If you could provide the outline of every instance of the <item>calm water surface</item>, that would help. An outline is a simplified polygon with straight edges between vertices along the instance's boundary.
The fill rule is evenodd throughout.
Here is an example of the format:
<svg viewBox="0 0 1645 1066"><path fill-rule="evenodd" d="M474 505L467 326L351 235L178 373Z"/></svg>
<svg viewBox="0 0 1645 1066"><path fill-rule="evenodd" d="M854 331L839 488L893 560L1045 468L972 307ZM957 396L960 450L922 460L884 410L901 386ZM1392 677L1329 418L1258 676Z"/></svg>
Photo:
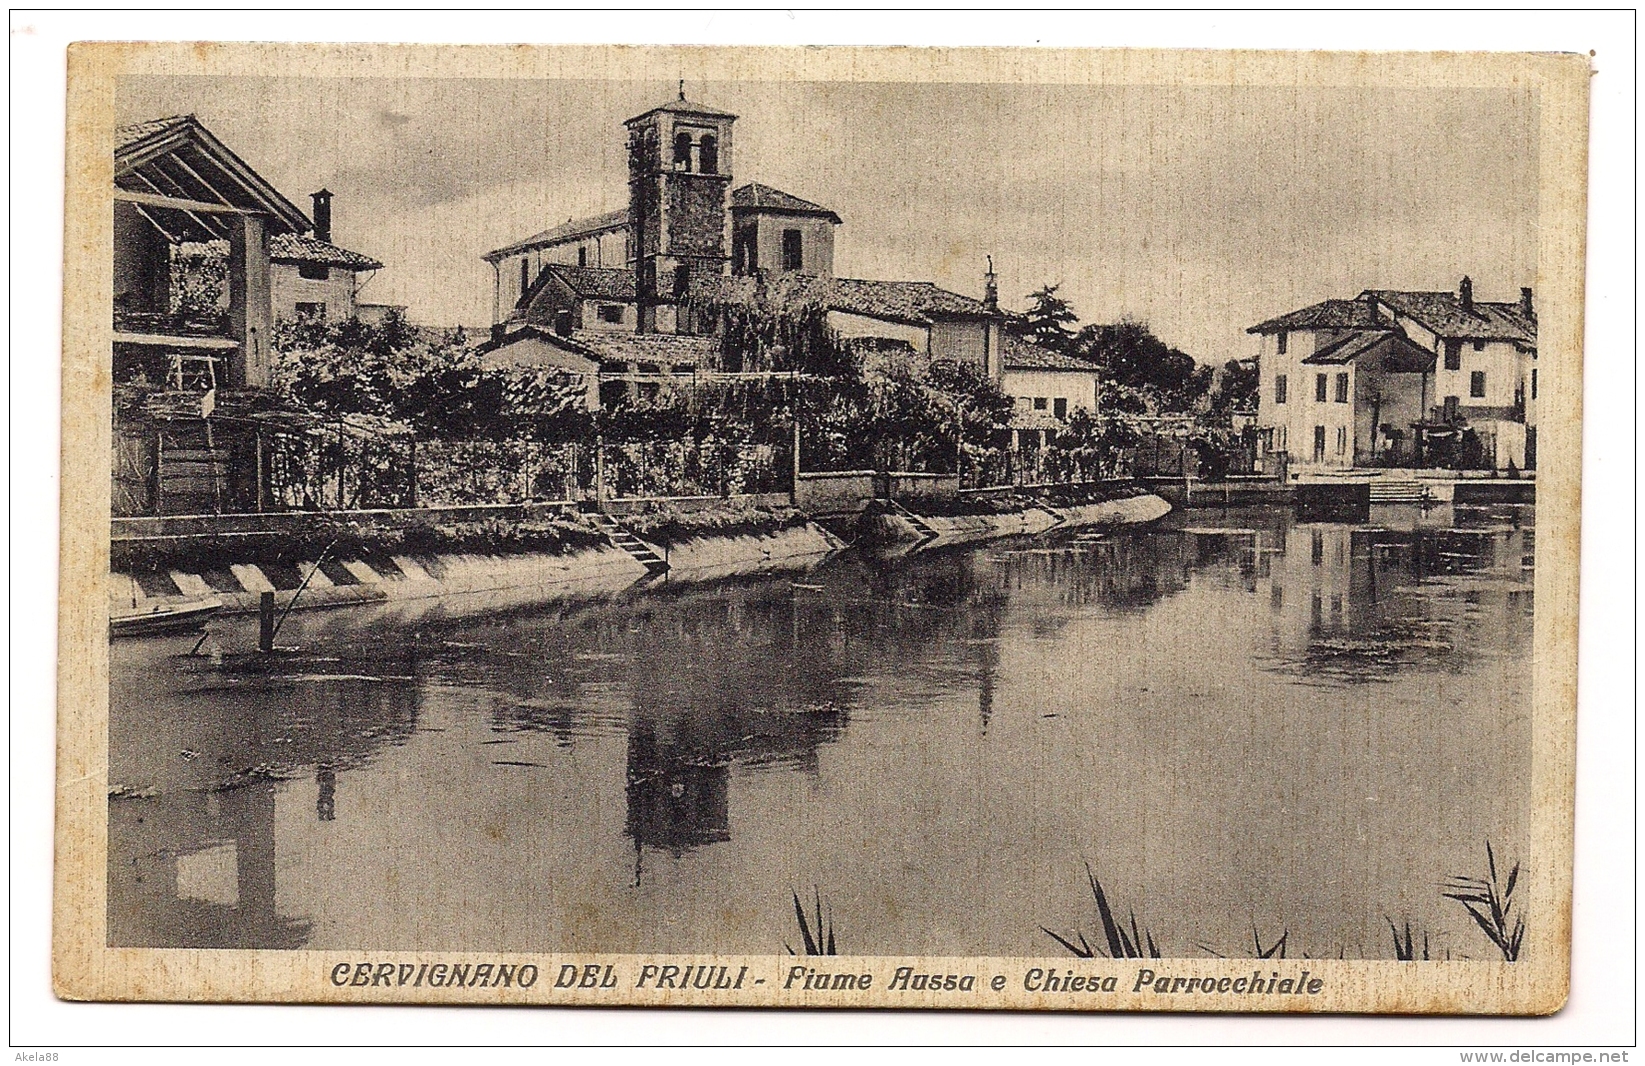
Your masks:
<svg viewBox="0 0 1645 1066"><path fill-rule="evenodd" d="M636 591L602 602L466 617L455 602L414 617L363 608L294 614L279 639L302 650L267 663L253 657L255 619L213 623L215 657L184 658L192 637L114 643L108 925L113 945L394 949L780 952L799 941L789 893L821 891L844 953L1059 955L1041 928L1096 930L1085 864L1171 955L1250 954L1253 925L1267 942L1287 930L1292 954L1391 957L1386 916L1430 932L1435 952L1485 958L1491 948L1438 887L1447 876L1481 869L1485 840L1516 857L1525 843L1530 773L1532 509L1378 509L1371 524L1302 523L1280 510L1180 512L1151 530L1004 543L894 562L846 553L811 571L731 584Z"/></svg>

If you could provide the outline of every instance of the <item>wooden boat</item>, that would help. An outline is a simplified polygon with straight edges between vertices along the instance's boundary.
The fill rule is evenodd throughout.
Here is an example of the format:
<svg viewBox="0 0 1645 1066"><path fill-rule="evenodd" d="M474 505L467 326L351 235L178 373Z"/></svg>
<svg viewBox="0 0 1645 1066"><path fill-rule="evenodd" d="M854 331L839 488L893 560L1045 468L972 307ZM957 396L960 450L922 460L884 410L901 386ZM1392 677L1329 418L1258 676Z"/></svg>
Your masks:
<svg viewBox="0 0 1645 1066"><path fill-rule="evenodd" d="M221 601L215 597L183 601L167 601L147 607L120 611L110 615L110 636L140 636L197 631L223 607Z"/></svg>

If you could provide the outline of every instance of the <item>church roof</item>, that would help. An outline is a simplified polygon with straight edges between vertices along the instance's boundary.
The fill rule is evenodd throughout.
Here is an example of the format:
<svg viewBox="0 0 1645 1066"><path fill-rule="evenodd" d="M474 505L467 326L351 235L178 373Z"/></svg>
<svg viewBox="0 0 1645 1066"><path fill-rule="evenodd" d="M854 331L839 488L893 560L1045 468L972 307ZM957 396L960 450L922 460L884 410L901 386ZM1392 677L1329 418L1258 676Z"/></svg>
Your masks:
<svg viewBox="0 0 1645 1066"><path fill-rule="evenodd" d="M571 291L580 297L633 302L637 295L636 275L634 271L608 268L579 267L555 264L544 268L558 276Z"/></svg>
<svg viewBox="0 0 1645 1066"><path fill-rule="evenodd" d="M494 262L521 252L575 241L599 234L627 228L629 224L629 212L626 207L615 211L580 219L571 219L562 224L540 232L519 242L486 253L482 258Z"/></svg>
<svg viewBox="0 0 1645 1066"><path fill-rule="evenodd" d="M268 241L271 262L305 262L340 267L355 271L374 270L382 269L383 264L365 255L342 248L309 235L277 234Z"/></svg>
<svg viewBox="0 0 1645 1066"><path fill-rule="evenodd" d="M991 312L979 301L923 281L886 281L826 277L786 273L757 278L746 276L712 276L693 280L693 296L710 302L787 307L819 305L829 310L907 324L928 325L935 319L959 317L985 317Z"/></svg>
<svg viewBox="0 0 1645 1066"><path fill-rule="evenodd" d="M730 198L731 211L767 211L779 213L825 217L837 225L842 221L837 213L823 206L760 183L750 183L733 191Z"/></svg>
<svg viewBox="0 0 1645 1066"><path fill-rule="evenodd" d="M665 112L705 117L736 119L737 116L729 112L687 100L683 96L652 108L625 121L626 126L659 112Z"/></svg>

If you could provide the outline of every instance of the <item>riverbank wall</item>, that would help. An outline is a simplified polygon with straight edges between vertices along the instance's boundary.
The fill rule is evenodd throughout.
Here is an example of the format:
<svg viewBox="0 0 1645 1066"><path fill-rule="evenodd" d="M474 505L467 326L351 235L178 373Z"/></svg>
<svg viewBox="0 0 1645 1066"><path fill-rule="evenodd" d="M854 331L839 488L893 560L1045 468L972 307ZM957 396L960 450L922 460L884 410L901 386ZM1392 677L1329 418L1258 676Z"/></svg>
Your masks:
<svg viewBox="0 0 1645 1066"><path fill-rule="evenodd" d="M520 538L501 532L488 547L486 532L520 530L490 509L464 509L463 519L485 518L481 534L465 538L473 548L441 551L361 548L375 538L350 538L347 548L324 551L325 536L315 534L321 516L279 516L288 529L237 529L241 516L160 520L190 532L145 530L114 541L116 564L110 569L110 611L127 611L207 599L219 600L224 614L256 613L263 593L274 593L276 610L398 604L436 599L465 600L492 610L612 594L640 584L707 581L771 571L808 569L845 545L843 541L799 515L775 516L765 524L729 521L725 533L644 540L614 525L615 537L562 509L542 507L508 518L554 523L564 534L558 547L519 551ZM393 517L402 526L412 521L403 513Z"/></svg>
<svg viewBox="0 0 1645 1066"><path fill-rule="evenodd" d="M922 515L907 509L885 510L864 519L864 540L905 551L939 549L1006 537L1039 535L1058 530L1106 528L1146 524L1162 518L1172 510L1171 504L1156 494L1141 494L1103 501L1055 506L1044 504L1006 512L963 515Z"/></svg>

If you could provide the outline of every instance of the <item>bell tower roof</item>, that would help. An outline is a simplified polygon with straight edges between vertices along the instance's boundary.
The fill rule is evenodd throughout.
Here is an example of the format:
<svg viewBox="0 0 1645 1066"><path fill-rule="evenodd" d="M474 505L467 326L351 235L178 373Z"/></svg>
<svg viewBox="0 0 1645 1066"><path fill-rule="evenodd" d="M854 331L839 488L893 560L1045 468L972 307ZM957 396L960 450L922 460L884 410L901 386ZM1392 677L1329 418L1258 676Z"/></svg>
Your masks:
<svg viewBox="0 0 1645 1066"><path fill-rule="evenodd" d="M736 119L736 115L726 111L687 100L682 96L651 109L625 121L625 126L633 126L659 113L669 113L695 117L717 119Z"/></svg>

